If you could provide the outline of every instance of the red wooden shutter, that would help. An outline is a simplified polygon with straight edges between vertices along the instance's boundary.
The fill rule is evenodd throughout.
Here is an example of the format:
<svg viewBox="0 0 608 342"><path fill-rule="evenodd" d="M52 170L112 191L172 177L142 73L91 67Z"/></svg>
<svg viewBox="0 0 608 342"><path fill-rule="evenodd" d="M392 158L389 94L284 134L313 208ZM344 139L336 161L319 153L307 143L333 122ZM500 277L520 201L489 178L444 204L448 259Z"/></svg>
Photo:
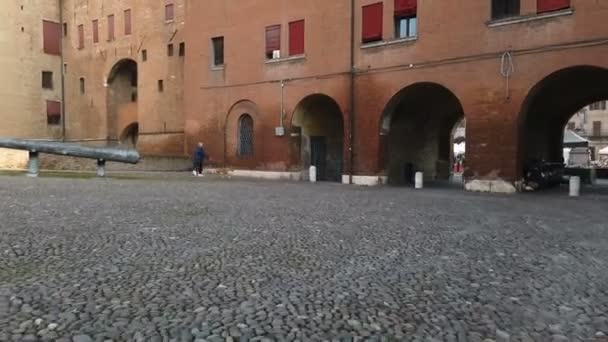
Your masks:
<svg viewBox="0 0 608 342"><path fill-rule="evenodd" d="M114 20L114 15L109 15L108 18L108 40L110 41L115 39Z"/></svg>
<svg viewBox="0 0 608 342"><path fill-rule="evenodd" d="M130 35L132 32L131 15L131 11L132 10L128 9L124 11L124 34L126 35Z"/></svg>
<svg viewBox="0 0 608 342"><path fill-rule="evenodd" d="M570 0L537 0L537 12L540 13L554 11L563 9L571 7L570 6Z"/></svg>
<svg viewBox="0 0 608 342"><path fill-rule="evenodd" d="M54 55L61 55L61 27L60 23L49 21L43 20L43 49L44 53Z"/></svg>
<svg viewBox="0 0 608 342"><path fill-rule="evenodd" d="M365 44L365 42L377 41L382 39L383 25L383 3L375 3L377 4L368 5L363 7L362 32L362 40Z"/></svg>
<svg viewBox="0 0 608 342"><path fill-rule="evenodd" d="M98 20L93 20L92 25L93 37L93 41L94 43L98 43L99 41L99 27Z"/></svg>
<svg viewBox="0 0 608 342"><path fill-rule="evenodd" d="M414 16L416 15L417 11L417 0L395 0L395 16L399 17Z"/></svg>
<svg viewBox="0 0 608 342"><path fill-rule="evenodd" d="M79 49L83 49L84 47L84 27L81 23L81 25L78 25L78 47Z"/></svg>
<svg viewBox="0 0 608 342"><path fill-rule="evenodd" d="M47 123L50 124L59 124L61 119L61 103L57 101L53 101L47 100L46 103L47 119Z"/></svg>
<svg viewBox="0 0 608 342"><path fill-rule="evenodd" d="M173 4L169 4L165 6L165 20L167 21L174 20L174 6Z"/></svg>
<svg viewBox="0 0 608 342"><path fill-rule="evenodd" d="M266 28L266 53L268 54L272 54L274 50L280 50L281 41L280 34L281 29L281 25L273 25L275 26L270 26Z"/></svg>
<svg viewBox="0 0 608 342"><path fill-rule="evenodd" d="M305 23L304 19L299 21L291 22L289 25L289 55L291 56L304 54L305 50Z"/></svg>

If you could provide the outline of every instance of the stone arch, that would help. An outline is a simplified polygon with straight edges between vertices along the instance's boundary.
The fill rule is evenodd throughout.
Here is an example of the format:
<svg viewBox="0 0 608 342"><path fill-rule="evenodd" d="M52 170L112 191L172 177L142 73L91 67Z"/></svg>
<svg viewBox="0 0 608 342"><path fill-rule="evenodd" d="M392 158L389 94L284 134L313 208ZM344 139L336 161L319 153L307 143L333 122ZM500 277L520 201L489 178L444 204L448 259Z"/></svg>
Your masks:
<svg viewBox="0 0 608 342"><path fill-rule="evenodd" d="M465 115L460 101L452 91L440 84L428 82L422 82L410 85L397 92L387 103L380 119L380 161L387 174L389 183L394 184L406 184L411 183L414 173L418 171L423 172L427 180L448 179L450 175L452 150L452 135L454 127Z"/></svg>
<svg viewBox="0 0 608 342"><path fill-rule="evenodd" d="M137 63L131 59L122 59L115 64L108 73L107 82L107 136L109 141L114 142L120 141L119 133L131 123L138 121L137 99L138 89L138 74Z"/></svg>
<svg viewBox="0 0 608 342"><path fill-rule="evenodd" d="M308 168L312 165L317 166L317 179L338 182L342 180L344 161L344 119L342 110L336 101L330 96L323 94L312 94L302 99L295 108L291 119L293 145L295 146L299 167L303 172L304 178L308 177Z"/></svg>
<svg viewBox="0 0 608 342"><path fill-rule="evenodd" d="M582 108L592 103L602 100L608 100L608 68L588 65L579 65L566 68L556 71L545 77L533 86L524 100L518 120L519 126L518 166L519 176L523 176L527 166L539 160L557 163L563 162L563 142L564 128L571 117Z"/></svg>
<svg viewBox="0 0 608 342"><path fill-rule="evenodd" d="M123 129L119 139L121 145L127 146L135 148L137 146L137 142L139 137L139 126L138 122L133 122L128 125Z"/></svg>
<svg viewBox="0 0 608 342"><path fill-rule="evenodd" d="M243 99L232 105L227 114L224 124L224 156L225 164L232 165L237 167L252 168L257 166L258 160L262 153L263 145L260 132L262 124L260 111L256 103L247 99ZM244 158L239 155L239 123L244 114L249 116L253 127L252 136L252 153Z"/></svg>

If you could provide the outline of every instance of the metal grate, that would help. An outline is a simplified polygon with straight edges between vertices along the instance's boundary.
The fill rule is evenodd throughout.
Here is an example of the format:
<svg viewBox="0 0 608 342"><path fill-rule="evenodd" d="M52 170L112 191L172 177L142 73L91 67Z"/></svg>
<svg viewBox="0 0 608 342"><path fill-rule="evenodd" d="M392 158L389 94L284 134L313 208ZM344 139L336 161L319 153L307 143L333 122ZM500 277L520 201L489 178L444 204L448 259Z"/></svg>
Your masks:
<svg viewBox="0 0 608 342"><path fill-rule="evenodd" d="M253 120L251 116L247 114L243 114L239 119L238 130L238 155L242 157L247 157L253 155Z"/></svg>

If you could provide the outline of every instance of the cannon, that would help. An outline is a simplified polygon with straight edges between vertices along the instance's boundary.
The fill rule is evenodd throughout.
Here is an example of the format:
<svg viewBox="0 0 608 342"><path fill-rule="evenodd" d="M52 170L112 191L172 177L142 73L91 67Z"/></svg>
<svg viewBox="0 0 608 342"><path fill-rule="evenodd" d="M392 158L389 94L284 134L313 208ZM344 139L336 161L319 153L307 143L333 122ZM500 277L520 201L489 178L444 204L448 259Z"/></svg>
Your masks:
<svg viewBox="0 0 608 342"><path fill-rule="evenodd" d="M84 146L67 143L30 140L16 139L6 139L0 138L0 148L14 149L19 150L24 150L29 151L28 176L33 177L38 176L39 170L39 153L44 153L56 155L92 159L97 160L97 176L101 177L105 177L105 165L106 161L136 164L140 159L139 153L133 149L125 149L102 147L96 147Z"/></svg>

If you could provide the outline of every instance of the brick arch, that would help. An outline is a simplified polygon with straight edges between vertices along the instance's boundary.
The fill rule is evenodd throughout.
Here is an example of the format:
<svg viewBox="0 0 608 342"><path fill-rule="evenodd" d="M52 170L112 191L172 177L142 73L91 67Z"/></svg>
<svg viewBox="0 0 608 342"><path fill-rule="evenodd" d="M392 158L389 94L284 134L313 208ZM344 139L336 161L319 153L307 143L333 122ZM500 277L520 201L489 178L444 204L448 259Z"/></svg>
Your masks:
<svg viewBox="0 0 608 342"><path fill-rule="evenodd" d="M586 105L602 100L608 100L608 68L589 65L581 65L569 67L555 71L537 82L529 91L522 105L518 119L519 133L518 160L520 176L523 176L524 168L534 160L544 160L552 162L560 162L562 157L562 150L564 126L575 113Z"/></svg>
<svg viewBox="0 0 608 342"><path fill-rule="evenodd" d="M387 103L380 117L378 126L380 135L379 154L379 169L385 169L390 183L397 184L403 184L409 181L402 173L406 164L411 164L414 171L423 171L427 179L447 179L449 175L451 154L451 136L454 127L464 116L464 111L460 100L450 89L438 83L430 82L420 82L409 85L397 92Z"/></svg>
<svg viewBox="0 0 608 342"><path fill-rule="evenodd" d="M108 72L106 81L107 87L107 94L106 98L107 104L107 136L109 140L118 143L120 139L120 132L129 124L138 120L137 92L138 86L138 66L136 61L128 58L117 61Z"/></svg>
<svg viewBox="0 0 608 342"><path fill-rule="evenodd" d="M244 99L234 103L227 113L224 124L224 160L226 165L231 165L240 168L254 168L258 165L257 161L263 155L263 151L262 117L259 108L255 102L247 99ZM250 116L253 121L253 153L245 158L241 158L238 153L238 131L239 119L245 114Z"/></svg>
<svg viewBox="0 0 608 342"><path fill-rule="evenodd" d="M290 122L292 133L290 140L292 164L297 165L299 169L303 171L304 178L308 177L307 169L312 165L317 166L317 179L337 182L341 181L346 161L347 151L345 142L346 128L344 113L335 99L330 96L320 93L316 93L307 96L300 100L292 113ZM312 148L323 146L323 148Z"/></svg>

